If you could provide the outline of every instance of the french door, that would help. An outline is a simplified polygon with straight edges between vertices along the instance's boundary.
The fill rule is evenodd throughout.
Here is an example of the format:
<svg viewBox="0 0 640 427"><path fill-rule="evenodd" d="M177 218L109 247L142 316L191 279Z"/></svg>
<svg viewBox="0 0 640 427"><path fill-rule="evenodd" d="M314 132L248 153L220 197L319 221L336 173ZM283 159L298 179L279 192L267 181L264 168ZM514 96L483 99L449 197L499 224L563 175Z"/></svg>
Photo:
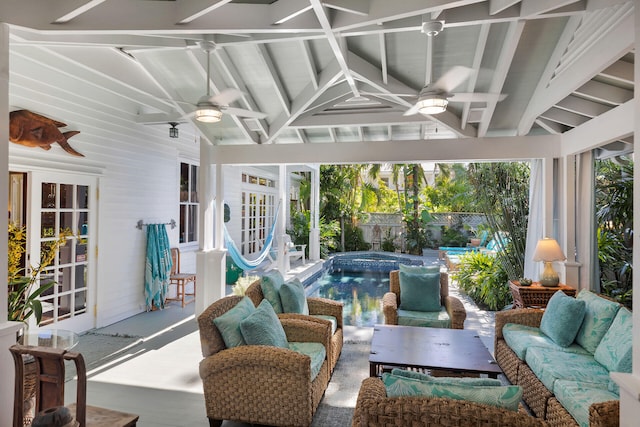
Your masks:
<svg viewBox="0 0 640 427"><path fill-rule="evenodd" d="M65 244L60 246L52 258L51 262L40 275L40 284L53 282L53 286L41 295L43 314L40 326L56 327L80 332L93 328L95 324L95 310L96 296L94 251L90 250L95 247L95 235L97 227L96 214L96 198L97 178L91 176L44 172L31 172L29 182L29 218L28 222L29 264L36 268L46 256L46 247L61 237L61 232L65 237Z"/></svg>

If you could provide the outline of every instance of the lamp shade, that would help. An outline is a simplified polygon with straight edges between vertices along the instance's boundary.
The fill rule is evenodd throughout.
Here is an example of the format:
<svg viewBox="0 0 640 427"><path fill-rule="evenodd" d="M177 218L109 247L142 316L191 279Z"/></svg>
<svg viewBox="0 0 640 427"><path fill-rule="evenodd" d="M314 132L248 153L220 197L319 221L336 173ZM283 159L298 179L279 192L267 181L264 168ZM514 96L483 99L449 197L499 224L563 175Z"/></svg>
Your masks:
<svg viewBox="0 0 640 427"><path fill-rule="evenodd" d="M545 262L562 261L566 260L565 256L557 241L551 238L544 238L539 240L536 247L533 258L534 261L541 261Z"/></svg>

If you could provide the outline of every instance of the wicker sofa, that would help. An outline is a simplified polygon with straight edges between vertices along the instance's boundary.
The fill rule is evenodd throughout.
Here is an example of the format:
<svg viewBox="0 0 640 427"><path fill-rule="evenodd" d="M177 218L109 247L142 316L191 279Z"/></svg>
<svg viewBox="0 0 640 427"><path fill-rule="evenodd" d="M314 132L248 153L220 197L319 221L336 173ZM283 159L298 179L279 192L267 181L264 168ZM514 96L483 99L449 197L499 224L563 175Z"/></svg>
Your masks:
<svg viewBox="0 0 640 427"><path fill-rule="evenodd" d="M330 344L327 348L329 362L330 373L332 373L341 353L343 346L343 304L339 302L323 298L313 297L308 297L307 302L309 310L309 316L299 314L285 313L277 314L282 319L296 319L294 318L304 319L320 323L326 325L330 325L334 322L335 331L332 335ZM261 285L261 278L251 284L244 293L252 300L256 306L260 304L264 298L264 294Z"/></svg>
<svg viewBox="0 0 640 427"><path fill-rule="evenodd" d="M440 289L441 305L445 308L450 320L450 327L453 329L464 329L464 322L466 318L466 311L461 301L457 298L449 295L448 273L444 272L440 272ZM401 320L399 324L398 309L400 305L400 277L399 270L394 270L390 272L390 291L384 294L383 299L383 312L386 324L394 325L403 324Z"/></svg>
<svg viewBox="0 0 640 427"><path fill-rule="evenodd" d="M310 357L289 349L263 345L243 345L227 348L223 338L213 320L235 307L244 298L239 296L227 296L215 302L198 316L198 322L203 358L199 368L204 390L206 413L210 426L220 426L223 419L258 424L308 427L329 383L329 363L326 356L316 376L312 377ZM327 349L330 342L330 328L325 324L299 319L280 319L288 342L314 342L323 344Z"/></svg>
<svg viewBox="0 0 640 427"><path fill-rule="evenodd" d="M383 381L378 378L367 378L362 382L358 397L352 422L352 427L431 426L467 426L541 427L547 425L545 421L530 416L521 405L518 412L463 400L456 400L445 398L419 397L387 397L386 391Z"/></svg>
<svg viewBox="0 0 640 427"><path fill-rule="evenodd" d="M628 359L628 367L621 371L631 370L631 340L630 311L615 303L583 289L576 298L585 300L587 309L575 342L565 347L559 346L546 336L540 329L544 311L537 309L515 309L496 313L495 325L495 358L510 382L523 387L523 399L535 415L546 420L552 426L619 426L619 393L616 386L609 377L609 372L617 369L608 369L608 363L601 364L604 355ZM579 337L597 337L589 344ZM617 366L627 366L625 362Z"/></svg>

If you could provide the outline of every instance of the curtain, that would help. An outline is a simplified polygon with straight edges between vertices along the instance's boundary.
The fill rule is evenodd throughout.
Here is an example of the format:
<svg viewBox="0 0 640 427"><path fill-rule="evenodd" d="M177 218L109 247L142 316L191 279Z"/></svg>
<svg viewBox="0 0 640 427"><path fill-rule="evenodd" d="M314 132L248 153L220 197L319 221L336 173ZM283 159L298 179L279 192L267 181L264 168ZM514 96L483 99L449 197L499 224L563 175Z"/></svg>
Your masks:
<svg viewBox="0 0 640 427"><path fill-rule="evenodd" d="M165 224L149 224L147 227L147 244L145 268L145 277L144 290L145 294L146 310L149 311L154 307L159 308L164 308L165 298L167 293L172 265L169 240Z"/></svg>
<svg viewBox="0 0 640 427"><path fill-rule="evenodd" d="M542 159L533 159L530 163L530 179L529 202L529 213L524 264L524 277L533 279L534 281L538 280L540 272L540 263L533 261L533 256L538 240L544 237L544 219L543 176L543 163Z"/></svg>

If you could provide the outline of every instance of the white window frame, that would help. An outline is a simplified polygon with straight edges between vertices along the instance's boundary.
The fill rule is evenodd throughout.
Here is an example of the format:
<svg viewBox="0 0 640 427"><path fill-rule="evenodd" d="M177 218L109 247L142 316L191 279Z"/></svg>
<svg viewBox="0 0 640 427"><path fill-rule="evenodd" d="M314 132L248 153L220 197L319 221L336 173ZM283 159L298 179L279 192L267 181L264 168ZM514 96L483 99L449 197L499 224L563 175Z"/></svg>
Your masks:
<svg viewBox="0 0 640 427"><path fill-rule="evenodd" d="M198 238L199 216L199 197L200 199L198 184L200 165L196 162L186 159L180 159L178 165L178 232L178 241L180 247L198 246L199 242ZM188 165L188 177L186 190L182 184L182 171L183 165ZM191 210L192 221L189 221L189 213L186 214L186 229L183 233L183 208L186 207L187 212ZM186 241L186 238L183 238L183 234L187 236L193 233L193 240ZM191 200L195 197L196 200Z"/></svg>

